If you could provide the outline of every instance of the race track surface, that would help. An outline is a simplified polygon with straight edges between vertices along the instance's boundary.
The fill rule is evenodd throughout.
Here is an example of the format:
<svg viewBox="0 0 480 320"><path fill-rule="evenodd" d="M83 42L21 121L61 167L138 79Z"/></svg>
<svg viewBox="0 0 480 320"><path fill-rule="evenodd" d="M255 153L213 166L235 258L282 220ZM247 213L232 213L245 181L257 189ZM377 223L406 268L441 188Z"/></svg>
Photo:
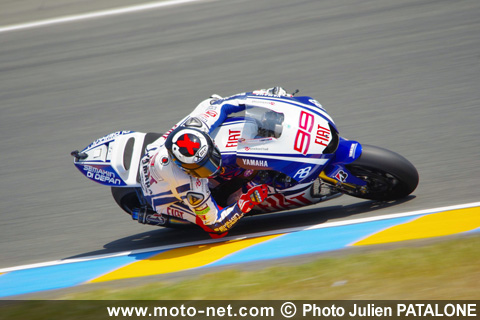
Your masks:
<svg viewBox="0 0 480 320"><path fill-rule="evenodd" d="M268 231L236 237L228 236L224 238L182 243L145 249L55 261L4 269L0 269L0 299L23 298L28 294L45 296L45 292L57 289L85 290L92 289L92 284L106 284L115 281L118 286L118 280L134 279L137 285L158 280L159 276L186 276L190 271L199 274L218 271L220 267L233 268L248 268L256 264L277 264L282 261L295 262L306 257L339 250L365 247L372 249L371 245L388 244L404 245L412 244L412 240L423 240L431 238L439 239L448 235L466 236L480 232L480 202L469 204L372 217L325 223L312 226ZM66 290L59 290L47 294L60 296ZM148 276L156 276L154 280Z"/></svg>
<svg viewBox="0 0 480 320"><path fill-rule="evenodd" d="M139 225L116 207L108 189L87 180L73 166L70 151L83 148L97 138L116 130L164 131L212 93L223 95L280 85L291 91L298 88L301 94L313 96L323 104L336 122L342 136L397 151L414 163L420 173L420 184L413 196L403 201L383 204L345 197L303 210L243 219L230 234L235 235L437 207L476 202L480 197L480 155L479 151L480 119L480 4L477 0L454 1L319 1L230 0L226 1L206 1L135 13L0 33L0 183L0 268L32 263L208 239L203 232L169 230Z"/></svg>

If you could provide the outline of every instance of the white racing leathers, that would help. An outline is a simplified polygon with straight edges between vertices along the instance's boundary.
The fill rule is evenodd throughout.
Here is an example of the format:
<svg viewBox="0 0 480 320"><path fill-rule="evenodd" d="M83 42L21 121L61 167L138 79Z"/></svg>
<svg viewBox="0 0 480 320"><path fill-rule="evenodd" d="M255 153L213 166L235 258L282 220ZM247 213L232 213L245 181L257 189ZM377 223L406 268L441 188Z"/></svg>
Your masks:
<svg viewBox="0 0 480 320"><path fill-rule="evenodd" d="M192 113L182 120L163 136L146 147L146 153L141 160L141 180L143 193L147 202L155 212L146 223L156 224L155 219L161 220L163 215L173 216L191 222L200 226L206 231L212 234L225 234L244 214L240 209L237 203L224 208L219 207L211 195L209 188L209 179L192 177L179 168L171 159L164 144L170 132L179 126L194 123L197 128L210 133L227 118L229 114L245 110L244 93L224 99L218 100L208 99L199 104Z"/></svg>

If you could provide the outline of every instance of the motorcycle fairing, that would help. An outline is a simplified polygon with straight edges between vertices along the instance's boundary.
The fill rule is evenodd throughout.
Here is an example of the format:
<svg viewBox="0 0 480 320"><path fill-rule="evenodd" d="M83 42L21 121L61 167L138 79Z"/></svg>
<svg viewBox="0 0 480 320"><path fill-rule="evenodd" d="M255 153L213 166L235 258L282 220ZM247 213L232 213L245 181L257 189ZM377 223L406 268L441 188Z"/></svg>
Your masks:
<svg viewBox="0 0 480 320"><path fill-rule="evenodd" d="M247 131L243 131L236 150L236 164L242 168L256 170L273 170L286 174L300 183L310 182L317 178L323 167L333 158L333 154L323 153L333 139L332 129L336 130L333 122L323 109L310 102L308 105L292 98L287 100L273 97L255 96L247 96L246 103L245 119L256 126Z"/></svg>
<svg viewBox="0 0 480 320"><path fill-rule="evenodd" d="M362 152L362 147L359 142L345 139L346 138L339 137L339 143L337 149L335 153L335 157L332 159L331 164L349 164L356 160L360 156Z"/></svg>
<svg viewBox="0 0 480 320"><path fill-rule="evenodd" d="M323 107L319 102L312 98L307 96L291 97L280 97L256 95L250 95L246 97L246 103L252 106L267 108L276 111L279 109L289 110L298 109L302 109L322 118L333 126L338 133L338 131L335 124L333 120ZM289 116L294 114L289 112Z"/></svg>
<svg viewBox="0 0 480 320"><path fill-rule="evenodd" d="M341 184L348 184L358 186L366 186L366 182L363 180L358 178L349 171L345 166L341 165L331 165L324 169L324 174L329 178L333 179L337 181Z"/></svg>
<svg viewBox="0 0 480 320"><path fill-rule="evenodd" d="M360 179L355 176L344 166L353 162L360 157L362 151L362 147L360 143L356 141L351 141L340 137L339 144L334 156L328 165L324 169L324 173L328 178L334 179L340 183L350 184L358 186L365 186L366 184L365 180Z"/></svg>
<svg viewBox="0 0 480 320"><path fill-rule="evenodd" d="M85 159L76 158L74 161L75 166L88 178L103 185L121 187L140 187L138 172L139 168L138 164L144 152L145 144L148 140L157 139L159 135L150 136L146 133L130 131L118 131L105 136L105 137L98 139L81 151L83 153L87 155Z"/></svg>
<svg viewBox="0 0 480 320"><path fill-rule="evenodd" d="M246 104L245 116L228 119L211 134L221 151L223 167L238 166L244 170L273 170L286 174L299 183L311 182L324 170L329 177L342 176L341 172L342 164L352 163L361 153L361 147L359 143L340 138L337 149L332 136L338 134L334 122L319 103L309 97L284 98L247 94L245 98ZM87 155L86 159L76 158L74 162L78 169L88 178L103 185L136 187L140 186L139 163L147 144L159 138L162 134L157 134L128 131L118 131L96 140L81 152ZM348 174L347 180L354 179L353 175ZM359 185L363 185L363 181L355 181ZM232 175L238 174L232 171Z"/></svg>
<svg viewBox="0 0 480 320"><path fill-rule="evenodd" d="M248 152L237 152L237 165L245 169L260 170L274 170L285 174L298 182L304 183L312 181L318 177L323 168L333 156L329 154L323 155L318 155L314 158L306 158L288 154L279 154L255 152L250 148ZM240 142L239 147L245 146L245 142ZM262 145L267 145L264 140Z"/></svg>
<svg viewBox="0 0 480 320"><path fill-rule="evenodd" d="M243 117L231 117L233 118L228 118L218 127L211 133L211 136L218 148L220 149L222 157L222 166L227 167L236 164L236 156L238 141L242 135L242 132L247 135L251 135L253 131L256 131L257 127L255 123L247 120Z"/></svg>

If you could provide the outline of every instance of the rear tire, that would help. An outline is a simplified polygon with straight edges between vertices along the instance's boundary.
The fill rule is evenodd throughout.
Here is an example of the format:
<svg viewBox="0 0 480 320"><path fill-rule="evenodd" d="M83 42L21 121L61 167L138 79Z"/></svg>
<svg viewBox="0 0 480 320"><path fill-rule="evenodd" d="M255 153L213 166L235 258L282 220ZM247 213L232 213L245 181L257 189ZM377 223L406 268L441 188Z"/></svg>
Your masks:
<svg viewBox="0 0 480 320"><path fill-rule="evenodd" d="M111 187L112 196L117 204L126 212L131 215L132 213L132 209L141 207L141 205L136 192L135 188Z"/></svg>
<svg viewBox="0 0 480 320"><path fill-rule="evenodd" d="M394 200L406 197L414 191L418 185L419 177L417 170L412 163L402 156L389 150L378 147L367 145L362 145L362 153L360 157L352 163L346 166L349 171L357 177L367 182L367 192L355 191L347 191L346 193L352 196L360 198L383 201Z"/></svg>

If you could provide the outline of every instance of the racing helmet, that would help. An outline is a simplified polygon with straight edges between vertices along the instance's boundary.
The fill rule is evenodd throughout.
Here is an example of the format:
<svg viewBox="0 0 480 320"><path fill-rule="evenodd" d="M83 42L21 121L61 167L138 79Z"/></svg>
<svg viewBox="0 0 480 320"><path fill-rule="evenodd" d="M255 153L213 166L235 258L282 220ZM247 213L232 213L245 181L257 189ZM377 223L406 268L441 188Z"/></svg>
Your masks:
<svg viewBox="0 0 480 320"><path fill-rule="evenodd" d="M165 142L165 146L173 162L189 175L199 178L207 178L216 175L220 170L222 161L220 151L208 134L195 128L179 127L170 134Z"/></svg>

